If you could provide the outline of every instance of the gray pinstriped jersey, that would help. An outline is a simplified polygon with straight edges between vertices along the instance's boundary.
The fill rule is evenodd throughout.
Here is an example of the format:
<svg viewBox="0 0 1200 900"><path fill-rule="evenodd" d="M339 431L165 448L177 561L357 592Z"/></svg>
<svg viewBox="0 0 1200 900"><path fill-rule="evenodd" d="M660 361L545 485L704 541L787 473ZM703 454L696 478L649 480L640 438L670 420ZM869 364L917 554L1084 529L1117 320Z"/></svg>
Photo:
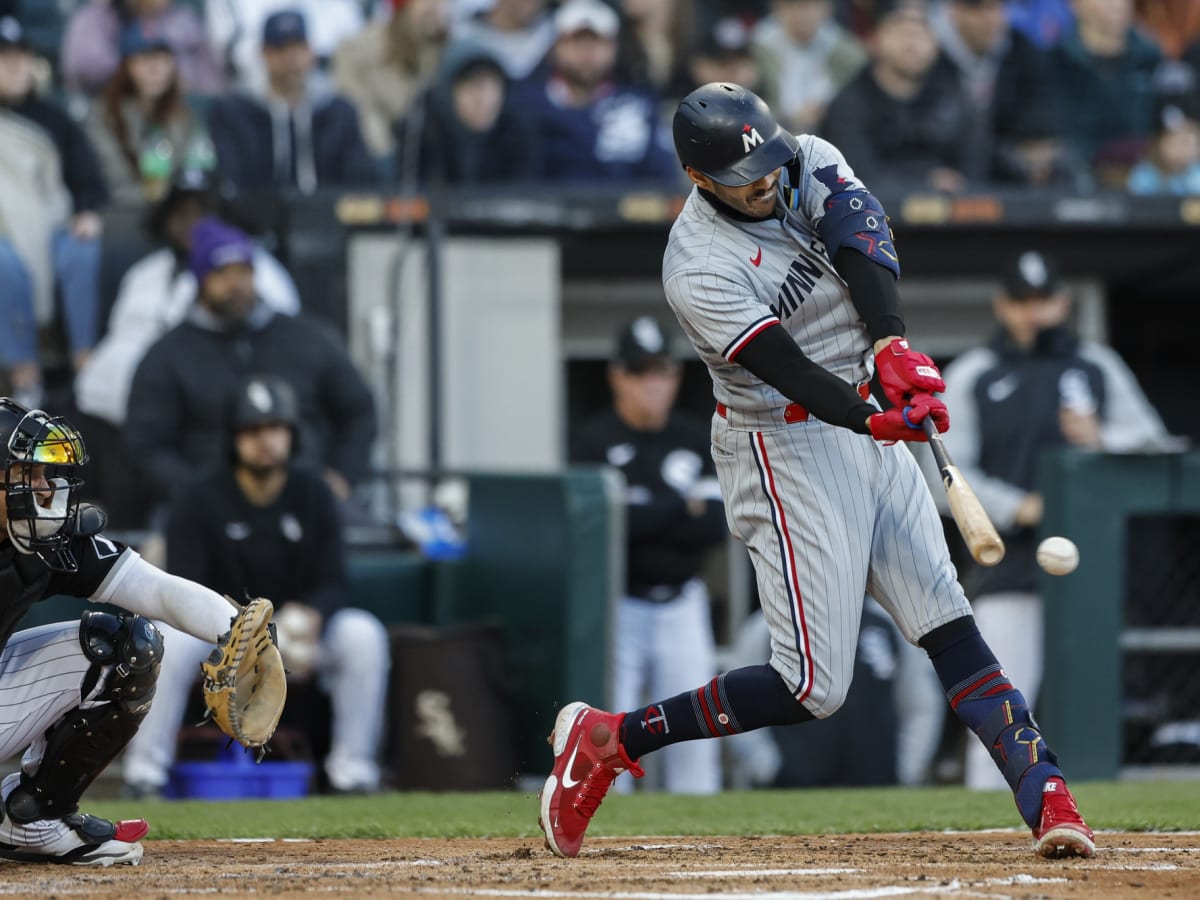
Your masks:
<svg viewBox="0 0 1200 900"><path fill-rule="evenodd" d="M812 361L853 384L870 377L873 345L817 231L828 199L835 191L864 190L837 149L822 139L801 135L801 180L798 206L764 222L741 222L721 214L696 191L690 196L673 227L664 258L664 287L670 305L713 377L716 399L738 413L712 416L712 449L730 529L749 548L772 641L771 664L812 714L825 717L841 705L850 682L864 594L869 591L893 617L907 639L914 642L935 628L970 612L949 557L940 520L912 455L901 445L886 446L853 431L811 419L790 424L781 413L790 401L736 362L737 353L765 328L780 323ZM851 211L862 198L845 197Z"/></svg>
<svg viewBox="0 0 1200 900"><path fill-rule="evenodd" d="M712 374L716 400L740 411L763 411L786 407L791 401L732 360L740 350L764 328L779 321L811 360L851 383L863 382L870 375L871 340L852 303L845 283L835 271L816 228L832 189L813 173L829 178L831 170L851 188L862 188L839 150L828 142L809 134L799 137L803 165L798 210L784 210L781 199L778 217L759 222L736 221L721 214L694 189L671 230L664 258L663 279L666 298L684 330Z"/></svg>

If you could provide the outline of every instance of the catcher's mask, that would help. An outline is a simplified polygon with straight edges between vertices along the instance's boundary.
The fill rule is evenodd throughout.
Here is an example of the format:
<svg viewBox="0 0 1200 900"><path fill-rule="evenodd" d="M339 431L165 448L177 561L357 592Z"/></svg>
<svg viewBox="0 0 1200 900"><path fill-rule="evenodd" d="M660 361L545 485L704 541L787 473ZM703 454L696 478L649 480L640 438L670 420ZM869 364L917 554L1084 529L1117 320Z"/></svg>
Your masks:
<svg viewBox="0 0 1200 900"><path fill-rule="evenodd" d="M78 564L69 548L78 511L77 489L84 483L78 471L88 458L82 438L78 431L61 417L52 417L40 410L30 410L9 398L0 398L0 440L6 448L5 464L1 486L5 496L7 513L6 529L9 537L20 552L39 555L53 570L75 572Z"/></svg>

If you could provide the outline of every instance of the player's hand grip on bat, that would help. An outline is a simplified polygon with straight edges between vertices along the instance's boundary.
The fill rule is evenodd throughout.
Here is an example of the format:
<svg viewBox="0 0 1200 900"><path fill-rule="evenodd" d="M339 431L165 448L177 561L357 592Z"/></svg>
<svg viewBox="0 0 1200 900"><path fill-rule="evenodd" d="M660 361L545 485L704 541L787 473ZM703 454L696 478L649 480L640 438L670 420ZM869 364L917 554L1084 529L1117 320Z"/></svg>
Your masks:
<svg viewBox="0 0 1200 900"><path fill-rule="evenodd" d="M867 421L872 436L875 440L887 442L903 441L928 442L928 437L921 424L926 417L930 418L939 433L949 429L949 416L948 409L942 401L928 394L919 393L913 396L910 404L902 408L896 407L870 416Z"/></svg>
<svg viewBox="0 0 1200 900"><path fill-rule="evenodd" d="M929 356L910 349L907 340L896 337L876 353L875 362L880 384L887 398L892 405L901 409L910 404L916 395L938 393L945 390L945 384L937 367Z"/></svg>

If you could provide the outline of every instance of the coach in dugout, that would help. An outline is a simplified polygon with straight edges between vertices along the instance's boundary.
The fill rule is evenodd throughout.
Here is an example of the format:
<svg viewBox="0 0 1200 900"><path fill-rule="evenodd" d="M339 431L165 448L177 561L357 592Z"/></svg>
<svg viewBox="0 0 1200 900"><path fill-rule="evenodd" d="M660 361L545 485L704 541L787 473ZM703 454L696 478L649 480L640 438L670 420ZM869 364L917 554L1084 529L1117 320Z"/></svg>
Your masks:
<svg viewBox="0 0 1200 900"><path fill-rule="evenodd" d="M1026 685L1030 700L1037 697L1042 671L1042 605L1037 591L1036 536L1043 512L1043 499L1037 489L1037 462L1044 451L1062 448L1114 452L1138 452L1164 450L1178 443L1168 432L1126 365L1111 348L1081 339L1068 325L1073 300L1052 256L1029 249L1011 261L993 304L999 327L987 343L966 351L944 370L946 404L954 411L955 425L942 439L1005 539L1006 555L997 567L977 569L964 578L978 627L1014 681ZM982 742L968 740L964 783L974 789L1008 789ZM948 514L939 475L924 469L943 514Z"/></svg>
<svg viewBox="0 0 1200 900"><path fill-rule="evenodd" d="M725 539L725 518L711 457L706 423L674 407L682 375L681 363L671 355L662 326L651 316L640 316L627 323L617 337L615 355L608 369L613 406L580 425L572 442L571 461L606 464L621 470L626 480L627 588L617 608L611 666L613 674L613 706L624 709L639 706L645 696L659 696L714 677L717 673L708 589L699 574L707 552ZM698 741L666 748L668 763L662 768L664 787L671 793L708 794L721 790L719 749L714 741Z"/></svg>

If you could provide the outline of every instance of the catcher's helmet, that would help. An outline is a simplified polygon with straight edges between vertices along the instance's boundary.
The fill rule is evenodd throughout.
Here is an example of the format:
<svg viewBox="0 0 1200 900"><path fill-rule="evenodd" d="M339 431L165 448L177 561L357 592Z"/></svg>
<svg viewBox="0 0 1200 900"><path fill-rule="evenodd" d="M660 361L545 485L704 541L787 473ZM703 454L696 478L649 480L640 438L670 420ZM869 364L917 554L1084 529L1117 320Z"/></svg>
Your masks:
<svg viewBox="0 0 1200 900"><path fill-rule="evenodd" d="M766 103L752 91L735 84L714 82L697 88L682 100L673 118L673 138L677 154L682 164L694 168L719 184L734 187L751 184L791 161L797 155L799 143L795 136L778 124Z"/></svg>
<svg viewBox="0 0 1200 900"><path fill-rule="evenodd" d="M88 459L82 437L76 429L60 417L52 417L40 410L31 410L7 397L0 399L0 444L4 449L4 470L0 477L0 488L5 494L7 518L4 526L10 539L20 552L39 555L52 569L71 572L79 566L68 546L74 533L79 507L76 491L83 483L78 470ZM44 466L39 480L35 483L35 467ZM46 492L51 494L50 503L42 506Z"/></svg>

